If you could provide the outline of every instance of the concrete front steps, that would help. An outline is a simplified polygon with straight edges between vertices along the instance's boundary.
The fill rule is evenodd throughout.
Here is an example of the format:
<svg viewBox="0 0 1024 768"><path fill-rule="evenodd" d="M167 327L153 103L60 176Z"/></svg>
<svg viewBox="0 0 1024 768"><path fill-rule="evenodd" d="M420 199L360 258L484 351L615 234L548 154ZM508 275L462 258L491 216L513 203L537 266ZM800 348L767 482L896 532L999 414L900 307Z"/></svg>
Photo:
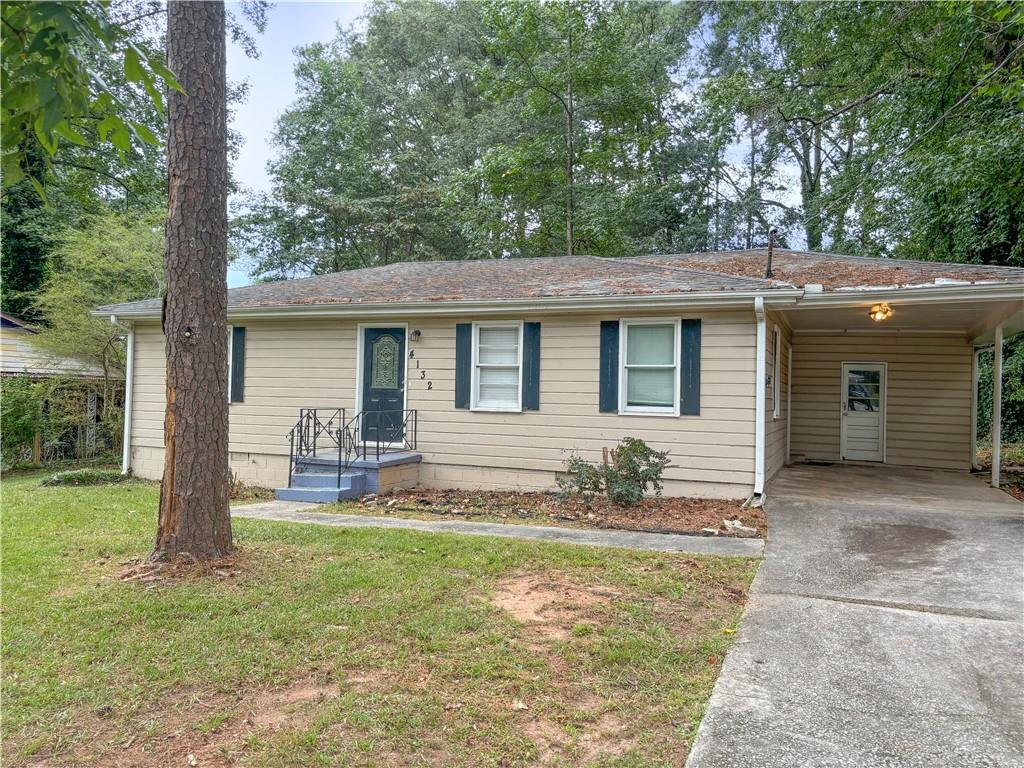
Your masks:
<svg viewBox="0 0 1024 768"><path fill-rule="evenodd" d="M277 499L285 501L299 501L319 503L331 503L359 498L366 492L366 476L364 471L351 469L343 472L339 479L336 466L332 469L324 467L328 471L324 471L317 467L308 467L299 472L293 472L291 487L276 489L275 494Z"/></svg>
<svg viewBox="0 0 1024 768"><path fill-rule="evenodd" d="M405 452L383 455L378 459L359 459L351 462L350 466L342 472L339 479L337 454L323 454L298 460L293 470L290 487L276 489L275 493L277 500L302 502L327 503L356 499L367 493L381 493L400 487L413 487L418 479L418 468L421 458L418 453Z"/></svg>

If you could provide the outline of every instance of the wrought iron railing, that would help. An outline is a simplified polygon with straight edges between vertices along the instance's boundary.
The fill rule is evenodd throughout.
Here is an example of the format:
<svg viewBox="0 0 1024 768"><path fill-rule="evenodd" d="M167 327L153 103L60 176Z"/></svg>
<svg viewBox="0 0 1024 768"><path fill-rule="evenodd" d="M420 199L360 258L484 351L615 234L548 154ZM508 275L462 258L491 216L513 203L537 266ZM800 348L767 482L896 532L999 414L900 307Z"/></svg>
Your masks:
<svg viewBox="0 0 1024 768"><path fill-rule="evenodd" d="M399 453L416 449L418 434L418 415L415 409L409 410L369 410L359 412L345 423L341 438L343 450L351 456L349 463L357 459L366 459L372 456L378 460L384 455L391 453Z"/></svg>
<svg viewBox="0 0 1024 768"><path fill-rule="evenodd" d="M342 448L341 435L346 419L345 408L335 409L301 408L299 420L288 434L290 448L288 485L291 486L292 476L295 470L306 459L334 450L338 451L338 475L340 480L344 455Z"/></svg>
<svg viewBox="0 0 1024 768"><path fill-rule="evenodd" d="M361 411L348 419L345 408L335 409L302 408L298 421L288 434L290 448L288 485L291 486L293 473L302 471L308 459L336 452L336 471L340 486L341 475L355 460L373 457L378 461L383 455L417 449L418 415L416 410L395 410Z"/></svg>

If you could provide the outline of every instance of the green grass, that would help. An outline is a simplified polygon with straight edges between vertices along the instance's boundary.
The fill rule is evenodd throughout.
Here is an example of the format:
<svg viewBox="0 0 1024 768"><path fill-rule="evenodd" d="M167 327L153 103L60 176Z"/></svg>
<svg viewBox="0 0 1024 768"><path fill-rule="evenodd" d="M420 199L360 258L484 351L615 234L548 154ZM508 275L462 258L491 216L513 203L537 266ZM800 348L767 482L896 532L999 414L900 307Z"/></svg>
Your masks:
<svg viewBox="0 0 1024 768"><path fill-rule="evenodd" d="M681 764L732 636L757 561L739 558L696 558L398 531L332 528L243 520L233 522L239 553L236 567L169 582L122 581L118 576L152 546L158 493L154 484L135 482L96 487L42 487L42 475L4 479L3 495L3 765L184 765L190 753L203 765L271 766L416 764L465 766L586 765L652 766ZM562 634L518 620L489 600L505 579L532 575L613 596L589 607L563 605ZM328 691L322 699L298 694L297 681Z"/></svg>

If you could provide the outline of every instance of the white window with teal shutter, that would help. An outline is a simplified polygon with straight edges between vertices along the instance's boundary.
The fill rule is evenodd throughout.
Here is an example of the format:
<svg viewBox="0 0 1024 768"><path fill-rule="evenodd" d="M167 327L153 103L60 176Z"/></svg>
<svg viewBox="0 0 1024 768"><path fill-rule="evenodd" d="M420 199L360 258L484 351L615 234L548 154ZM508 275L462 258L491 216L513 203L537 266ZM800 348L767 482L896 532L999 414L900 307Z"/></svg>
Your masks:
<svg viewBox="0 0 1024 768"><path fill-rule="evenodd" d="M472 364L472 410L483 411L522 411L522 396L523 326L522 322L473 323Z"/></svg>
<svg viewBox="0 0 1024 768"><path fill-rule="evenodd" d="M624 414L679 415L680 389L680 325L677 319L655 319L624 319L620 321L619 344L620 375L619 388L619 412Z"/></svg>

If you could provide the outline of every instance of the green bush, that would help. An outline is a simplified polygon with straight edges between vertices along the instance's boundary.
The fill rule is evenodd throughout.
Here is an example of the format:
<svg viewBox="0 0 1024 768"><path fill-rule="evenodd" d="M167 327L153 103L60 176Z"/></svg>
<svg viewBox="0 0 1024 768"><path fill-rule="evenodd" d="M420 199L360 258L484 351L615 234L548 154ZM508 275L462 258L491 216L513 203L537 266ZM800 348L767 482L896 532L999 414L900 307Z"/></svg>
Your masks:
<svg viewBox="0 0 1024 768"><path fill-rule="evenodd" d="M54 486L81 486L102 485L114 483L120 483L130 479L130 476L122 474L119 469L109 469L88 467L58 472L43 481L43 485Z"/></svg>
<svg viewBox="0 0 1024 768"><path fill-rule="evenodd" d="M591 464L573 452L565 462L566 472L570 477L558 479L559 497L564 500L576 495L589 507L594 498L603 493L611 504L629 507L640 502L649 489L659 496L663 488L662 477L665 468L669 465L668 453L650 448L642 439L627 437L610 454L610 459L598 464Z"/></svg>

